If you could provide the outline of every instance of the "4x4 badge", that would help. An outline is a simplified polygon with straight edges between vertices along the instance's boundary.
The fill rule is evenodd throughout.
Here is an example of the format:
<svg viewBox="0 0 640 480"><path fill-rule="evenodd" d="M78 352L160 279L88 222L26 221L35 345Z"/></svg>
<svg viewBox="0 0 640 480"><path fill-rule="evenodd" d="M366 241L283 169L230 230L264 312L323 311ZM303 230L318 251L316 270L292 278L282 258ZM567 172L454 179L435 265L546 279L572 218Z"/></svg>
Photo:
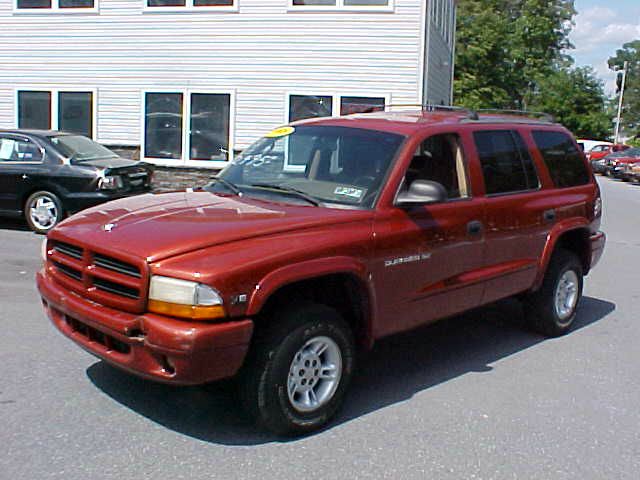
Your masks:
<svg viewBox="0 0 640 480"><path fill-rule="evenodd" d="M114 223L108 223L104 225L103 225L102 229L106 232L111 232L116 226L116 224Z"/></svg>

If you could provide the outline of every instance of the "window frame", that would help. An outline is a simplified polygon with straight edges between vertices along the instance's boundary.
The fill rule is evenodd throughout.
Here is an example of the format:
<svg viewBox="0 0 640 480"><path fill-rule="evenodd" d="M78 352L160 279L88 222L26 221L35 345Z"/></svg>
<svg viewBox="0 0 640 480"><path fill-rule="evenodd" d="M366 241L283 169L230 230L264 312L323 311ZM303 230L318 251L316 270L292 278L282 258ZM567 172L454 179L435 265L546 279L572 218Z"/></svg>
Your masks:
<svg viewBox="0 0 640 480"><path fill-rule="evenodd" d="M50 114L51 116L50 120L51 130L59 130L59 93L63 92L78 93L92 93L92 130L90 138L97 142L98 132L97 124L98 118L98 88L72 87L45 87L39 86L35 87L27 86L22 86L14 89L14 120L15 128L25 128L19 126L19 93L32 91L37 92L47 92L51 94Z"/></svg>
<svg viewBox="0 0 640 480"><path fill-rule="evenodd" d="M22 8L18 7L18 0L12 0L12 9L14 14L46 15L57 14L99 14L100 10L99 4L100 0L93 0L95 6L85 8L81 7L67 8L61 8L59 5L61 0L51 0L51 7L45 8Z"/></svg>
<svg viewBox="0 0 640 480"><path fill-rule="evenodd" d="M333 90L327 90L319 89L312 93L301 91L287 91L285 95L284 121L283 123L287 125L291 123L290 116L290 104L291 96L308 96L310 97L325 96L332 98L331 109L331 115L324 117L313 117L308 120L323 118L337 118L341 116L340 113L342 98L347 97L380 98L384 98L385 104L385 110L391 103L391 93L387 92L380 94L375 94L370 91L364 91L346 92L337 93ZM288 151L288 141L285 150L285 157L283 171L288 172L305 172L305 166L293 165L289 164Z"/></svg>
<svg viewBox="0 0 640 480"><path fill-rule="evenodd" d="M221 12L234 13L239 11L239 0L233 0L233 6L194 6L194 0L185 0L185 6L148 6L148 0L142 0L142 9L143 13L181 13L179 12L190 13L202 11L211 12Z"/></svg>
<svg viewBox="0 0 640 480"><path fill-rule="evenodd" d="M353 6L344 4L344 0L335 0L336 4L334 5L294 5L294 0L287 0L287 12L294 12L304 11L311 12L366 12L377 13L395 13L395 0L389 0L388 5L383 5L379 6L373 5L361 5Z"/></svg>
<svg viewBox="0 0 640 480"><path fill-rule="evenodd" d="M236 111L236 89L171 88L162 88L145 89L141 91L140 138L140 159L157 165L172 166L223 168L232 162L234 158ZM193 160L189 158L189 145L191 105L191 94L230 95L229 116L228 159L224 161L220 160ZM182 130L181 141L182 153L180 158L172 159L149 157L145 155L146 144L145 140L146 110L146 95L149 93L183 94L183 102L181 111L182 117Z"/></svg>

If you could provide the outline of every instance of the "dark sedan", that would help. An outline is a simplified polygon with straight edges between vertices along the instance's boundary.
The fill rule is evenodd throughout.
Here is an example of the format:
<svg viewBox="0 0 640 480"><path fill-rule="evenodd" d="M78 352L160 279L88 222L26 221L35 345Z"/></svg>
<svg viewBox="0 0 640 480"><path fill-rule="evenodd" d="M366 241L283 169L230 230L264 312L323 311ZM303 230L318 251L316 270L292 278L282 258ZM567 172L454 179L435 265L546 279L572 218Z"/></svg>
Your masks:
<svg viewBox="0 0 640 480"><path fill-rule="evenodd" d="M146 192L151 189L152 165L122 158L107 148L84 136L54 131L20 130L0 130L0 216L24 217L31 229L39 233L46 233L67 215L76 211L114 199Z"/></svg>

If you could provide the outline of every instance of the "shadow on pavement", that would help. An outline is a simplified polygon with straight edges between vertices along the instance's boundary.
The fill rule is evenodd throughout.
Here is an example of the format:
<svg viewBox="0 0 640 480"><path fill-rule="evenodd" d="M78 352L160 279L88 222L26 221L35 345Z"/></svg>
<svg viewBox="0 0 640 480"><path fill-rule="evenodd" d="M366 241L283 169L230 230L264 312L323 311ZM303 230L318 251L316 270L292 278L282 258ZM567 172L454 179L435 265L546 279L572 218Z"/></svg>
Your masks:
<svg viewBox="0 0 640 480"><path fill-rule="evenodd" d="M523 329L523 309L518 301L506 300L429 326L380 341L372 352L363 358L342 410L328 428L362 416L368 413L408 399L424 390L470 372L492 372L491 364L501 359L534 346L546 339ZM241 409L231 382L224 382L204 387L173 387L144 380L128 375L100 361L87 368L88 378L106 394L128 408L172 430L204 441L229 445L252 445L284 440L254 426ZM614 303L584 296L572 333L599 321L616 309Z"/></svg>
<svg viewBox="0 0 640 480"><path fill-rule="evenodd" d="M20 219L6 218L2 218L0 221L0 229L14 230L19 231L30 231L29 227L25 221Z"/></svg>

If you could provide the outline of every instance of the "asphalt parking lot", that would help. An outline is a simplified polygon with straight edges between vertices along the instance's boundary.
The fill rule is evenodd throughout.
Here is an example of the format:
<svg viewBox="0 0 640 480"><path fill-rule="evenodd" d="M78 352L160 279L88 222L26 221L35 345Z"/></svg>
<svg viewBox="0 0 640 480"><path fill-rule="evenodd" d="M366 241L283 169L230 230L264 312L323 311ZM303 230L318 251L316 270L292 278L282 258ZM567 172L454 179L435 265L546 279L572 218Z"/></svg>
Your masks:
<svg viewBox="0 0 640 480"><path fill-rule="evenodd" d="M576 328L564 338L547 340L522 329L520 305L510 300L422 330L383 341L363 362L341 414L326 430L306 438L284 441L257 429L245 419L228 384L202 388L173 388L133 378L90 356L57 333L45 318L34 285L34 273L40 268L40 237L28 232L21 223L0 222L0 363L0 479L173 479L284 478L575 479L637 479L640 471L640 325L638 302L640 297L640 187L600 177L604 200L603 228L609 236L604 258L587 279Z"/></svg>

